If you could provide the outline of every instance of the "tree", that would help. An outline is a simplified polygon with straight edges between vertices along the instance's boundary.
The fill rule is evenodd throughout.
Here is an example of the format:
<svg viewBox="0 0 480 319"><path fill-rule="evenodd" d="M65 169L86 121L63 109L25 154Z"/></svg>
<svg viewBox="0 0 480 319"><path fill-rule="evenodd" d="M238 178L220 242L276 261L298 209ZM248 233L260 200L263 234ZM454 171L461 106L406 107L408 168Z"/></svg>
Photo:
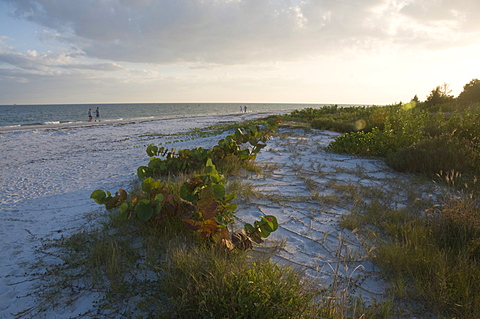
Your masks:
<svg viewBox="0 0 480 319"><path fill-rule="evenodd" d="M451 95L448 95L452 92L449 88L449 84L445 83L440 86L438 86L433 90L431 92L429 96L427 96L427 101L426 99L425 104L429 109L430 107L438 105L452 101L455 98Z"/></svg>
<svg viewBox="0 0 480 319"><path fill-rule="evenodd" d="M440 87L441 96L446 97L449 99L453 99L453 97L450 93L453 91L450 88L450 84L444 82Z"/></svg>
<svg viewBox="0 0 480 319"><path fill-rule="evenodd" d="M472 79L470 82L464 85L463 90L459 95L458 98L459 102L468 103L480 102L480 80L478 79Z"/></svg>

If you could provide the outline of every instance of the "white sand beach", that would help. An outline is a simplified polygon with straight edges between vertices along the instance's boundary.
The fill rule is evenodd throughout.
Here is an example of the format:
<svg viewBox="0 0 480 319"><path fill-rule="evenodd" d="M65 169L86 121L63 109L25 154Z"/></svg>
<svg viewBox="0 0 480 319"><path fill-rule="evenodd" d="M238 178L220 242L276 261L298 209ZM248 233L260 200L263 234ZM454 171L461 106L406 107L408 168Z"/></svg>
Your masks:
<svg viewBox="0 0 480 319"><path fill-rule="evenodd" d="M0 318L23 318L22 312L38 305L32 290L38 277L29 268L38 257L36 250L42 237L52 239L67 235L87 223L84 214L101 208L88 197L94 189L115 190L121 187L127 188L136 177L136 168L147 163L146 145L163 143L175 148L211 147L224 135L190 139L181 134L196 128L201 129L213 124L241 121L266 115L250 113L240 115L187 118L145 122L63 127L33 128L0 132L0 261ZM318 200L319 195L333 195L336 191L331 187L332 183L362 185L366 187L385 187L389 181L408 178L392 171L380 160L326 153L323 148L339 134L313 130L306 135L301 129L283 127L277 132L284 137L274 137L256 159L266 167L266 174L249 178L258 191L265 194L262 200L239 201L238 219L250 222L263 214L272 214L278 218L280 228L269 237L268 241L285 241L285 247L276 253L275 259L306 270L306 275L324 285L331 284L332 274L335 270L343 279L342 285L352 292L362 294L366 300L381 299L387 286L378 276L377 269L367 258L367 253L353 233L338 226L341 215L349 213L353 204L346 201L332 202ZM94 307L95 295L83 295L66 309L50 309L43 313L43 318L68 318L77 316ZM311 185L315 185L315 198Z"/></svg>

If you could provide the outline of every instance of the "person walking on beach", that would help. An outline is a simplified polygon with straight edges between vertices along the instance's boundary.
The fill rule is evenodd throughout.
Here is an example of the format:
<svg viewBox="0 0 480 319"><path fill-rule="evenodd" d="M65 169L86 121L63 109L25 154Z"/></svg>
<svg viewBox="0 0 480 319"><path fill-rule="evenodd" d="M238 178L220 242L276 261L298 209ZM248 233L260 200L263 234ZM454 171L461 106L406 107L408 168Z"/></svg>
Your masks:
<svg viewBox="0 0 480 319"><path fill-rule="evenodd" d="M247 113L247 106L245 104L244 108L244 112Z"/></svg>
<svg viewBox="0 0 480 319"><path fill-rule="evenodd" d="M95 122L97 122L97 119L99 123L100 121L100 114L99 107L97 107L96 112L96 117Z"/></svg>
<svg viewBox="0 0 480 319"><path fill-rule="evenodd" d="M89 109L88 114L88 115L89 120L87 121L91 122L93 117L92 114L92 109Z"/></svg>

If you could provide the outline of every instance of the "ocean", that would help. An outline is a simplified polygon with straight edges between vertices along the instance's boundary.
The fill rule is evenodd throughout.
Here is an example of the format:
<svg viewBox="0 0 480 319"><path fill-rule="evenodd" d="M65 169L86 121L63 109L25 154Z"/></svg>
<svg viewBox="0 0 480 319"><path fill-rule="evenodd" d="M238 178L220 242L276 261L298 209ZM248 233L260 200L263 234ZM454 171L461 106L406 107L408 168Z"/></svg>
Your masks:
<svg viewBox="0 0 480 319"><path fill-rule="evenodd" d="M310 107L317 108L324 106L324 104L286 104L252 103L151 103L147 104L87 104L43 105L0 105L0 127L12 127L38 125L51 125L67 123L81 123L88 122L88 110L92 108L93 118L95 122L95 109L99 107L101 121L106 121L154 119L216 115L240 113L240 107L247 107L247 112L270 112L277 113L283 111L287 113L292 110Z"/></svg>

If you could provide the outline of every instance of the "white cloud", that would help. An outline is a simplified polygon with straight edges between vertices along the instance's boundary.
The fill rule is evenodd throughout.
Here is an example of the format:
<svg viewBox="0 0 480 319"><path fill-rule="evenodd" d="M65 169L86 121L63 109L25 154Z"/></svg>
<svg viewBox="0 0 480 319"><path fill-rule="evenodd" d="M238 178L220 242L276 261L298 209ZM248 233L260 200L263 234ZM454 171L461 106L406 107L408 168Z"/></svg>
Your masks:
<svg viewBox="0 0 480 319"><path fill-rule="evenodd" d="M447 1L441 0L162 0L0 0L0 9L8 7L14 18L0 20L0 101L21 103L20 98L34 104L44 94L43 103L169 101L234 101L348 103L388 103L397 100L407 100L417 93L421 99L435 86L444 82L461 86L478 75L478 46L480 42L480 0ZM26 27L18 32L13 23Z"/></svg>
<svg viewBox="0 0 480 319"><path fill-rule="evenodd" d="M322 1L308 0L299 1L287 0L239 0L235 1L219 0L155 0L103 0L81 1L49 0L4 0L12 3L16 8L17 15L41 25L55 30L72 45L84 51L88 56L109 60L154 63L191 62L227 64L240 64L260 61L301 59L307 56L327 54L346 47L370 45L386 39L398 38L397 42L406 45L432 41L446 43L450 38L438 37L442 34L469 33L472 25L478 26L480 15L480 4L475 0L446 1L434 0L401 1L397 0L343 0L339 1L329 0Z"/></svg>
<svg viewBox="0 0 480 319"><path fill-rule="evenodd" d="M29 74L48 76L58 76L59 74L70 73L74 70L80 71L84 70L101 71L109 72L122 70L122 68L119 64L112 62L103 62L99 63L89 62L82 62L77 58L83 54L76 52L58 53L52 52L40 53L35 50L29 50L25 53L20 53L10 49L11 50L0 49L0 62L4 68L7 68L11 70L22 70L19 73L24 81L23 77Z"/></svg>

